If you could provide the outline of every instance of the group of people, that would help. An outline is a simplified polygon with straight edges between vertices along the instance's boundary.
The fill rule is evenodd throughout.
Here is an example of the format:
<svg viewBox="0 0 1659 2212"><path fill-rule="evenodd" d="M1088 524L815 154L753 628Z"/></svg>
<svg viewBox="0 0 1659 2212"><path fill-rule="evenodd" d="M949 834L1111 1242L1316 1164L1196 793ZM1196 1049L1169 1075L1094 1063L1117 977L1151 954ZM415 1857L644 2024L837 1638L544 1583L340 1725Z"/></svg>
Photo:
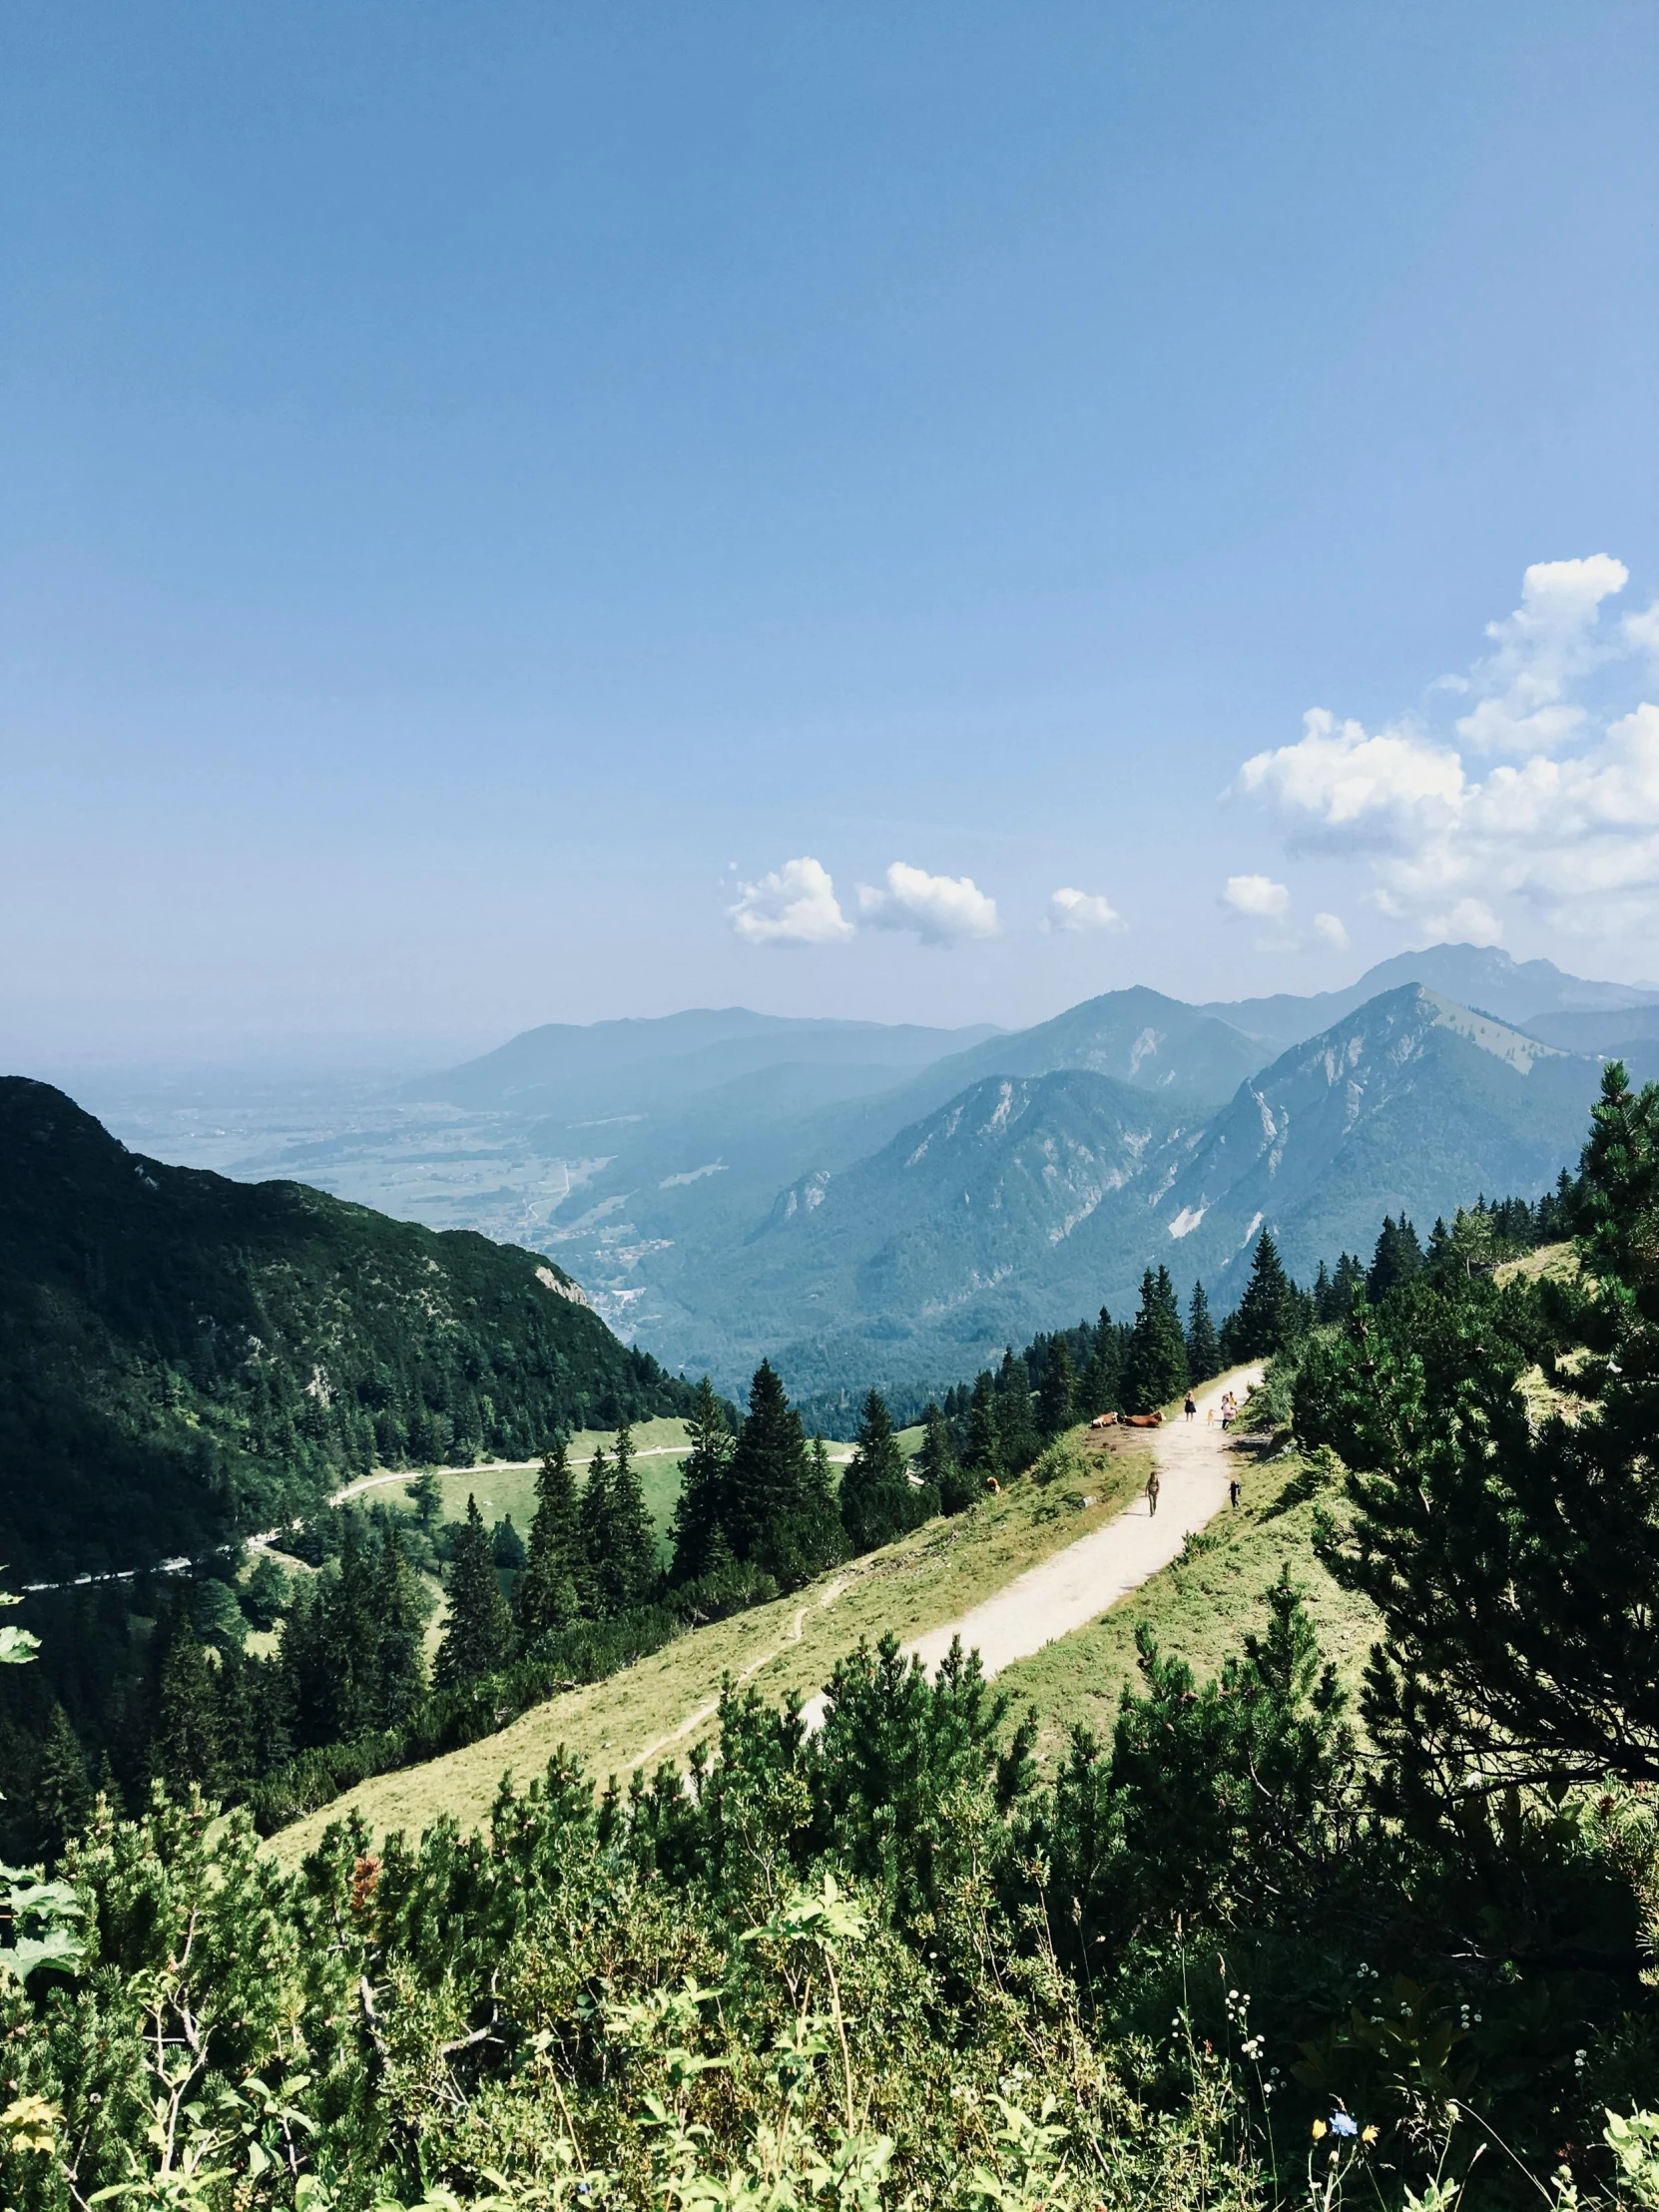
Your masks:
<svg viewBox="0 0 1659 2212"><path fill-rule="evenodd" d="M1232 1387L1223 1392L1218 1406L1213 1404L1207 1409L1206 1426L1213 1424L1219 1412L1224 1432L1229 1430L1239 1411L1238 1400ZM1147 1478L1146 1492L1149 1514L1156 1515L1161 1485L1159 1470L1155 1460ZM1242 1495L1241 1484L1235 1474L1229 1481L1229 1504L1237 1509ZM1195 1420L1198 1408L1195 1396L1190 1390L1186 1395L1184 1405L1185 1418L1189 1421Z"/></svg>

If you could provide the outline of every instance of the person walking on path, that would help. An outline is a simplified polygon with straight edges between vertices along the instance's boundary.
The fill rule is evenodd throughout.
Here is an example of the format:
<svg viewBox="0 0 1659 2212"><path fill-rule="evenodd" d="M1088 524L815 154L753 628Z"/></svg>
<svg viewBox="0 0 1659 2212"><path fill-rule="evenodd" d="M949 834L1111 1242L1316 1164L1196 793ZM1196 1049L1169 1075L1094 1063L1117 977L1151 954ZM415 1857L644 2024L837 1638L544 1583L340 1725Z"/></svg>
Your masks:
<svg viewBox="0 0 1659 2212"><path fill-rule="evenodd" d="M1147 1479L1146 1492L1150 1515L1156 1514L1161 1482L1158 1467L1155 1463Z"/></svg>
<svg viewBox="0 0 1659 2212"><path fill-rule="evenodd" d="M1240 1503L1241 1491L1241 1485L1239 1479L1235 1476L1230 1479L1229 1486L1229 1503L1231 1507L1236 1509Z"/></svg>
<svg viewBox="0 0 1659 2212"><path fill-rule="evenodd" d="M1184 1410L1186 1419L1191 1422L1196 1418L1197 1408L1196 1401L1190 1390L1185 1399Z"/></svg>

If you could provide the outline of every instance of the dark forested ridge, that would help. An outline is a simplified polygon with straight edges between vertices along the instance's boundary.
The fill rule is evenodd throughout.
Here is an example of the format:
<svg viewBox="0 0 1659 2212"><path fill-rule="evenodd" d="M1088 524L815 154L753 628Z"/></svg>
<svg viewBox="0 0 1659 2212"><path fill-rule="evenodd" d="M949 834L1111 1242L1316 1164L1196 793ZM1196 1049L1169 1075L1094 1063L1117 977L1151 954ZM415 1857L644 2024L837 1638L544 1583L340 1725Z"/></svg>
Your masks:
<svg viewBox="0 0 1659 2212"><path fill-rule="evenodd" d="M288 1182L247 1185L133 1155L58 1089L21 1078L0 1079L0 1554L23 1579L144 1564L228 1539L310 1507L340 1480L372 1465L529 1455L559 1428L685 1410L690 1388L620 1342L546 1259L466 1232L432 1233Z"/></svg>

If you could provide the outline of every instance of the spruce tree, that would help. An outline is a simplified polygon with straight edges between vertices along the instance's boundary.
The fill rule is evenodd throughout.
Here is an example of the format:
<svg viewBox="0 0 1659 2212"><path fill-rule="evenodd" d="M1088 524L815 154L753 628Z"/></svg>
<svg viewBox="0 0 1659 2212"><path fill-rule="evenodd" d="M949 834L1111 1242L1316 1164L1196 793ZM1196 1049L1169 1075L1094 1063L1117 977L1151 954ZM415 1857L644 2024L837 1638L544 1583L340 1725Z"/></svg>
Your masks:
<svg viewBox="0 0 1659 2212"><path fill-rule="evenodd" d="M1099 1312L1098 1324L1093 1333L1091 1352L1081 1387L1081 1410L1086 1418L1120 1406L1123 1361L1118 1331L1104 1305Z"/></svg>
<svg viewBox="0 0 1659 2212"><path fill-rule="evenodd" d="M1222 1356L1228 1366L1267 1359L1294 1339L1299 1332L1301 1315L1299 1303L1270 1231L1262 1229L1253 1256L1251 1275L1238 1309L1228 1319L1222 1334Z"/></svg>
<svg viewBox="0 0 1659 2212"><path fill-rule="evenodd" d="M731 1552L724 1533L725 1491L732 1441L725 1410L707 1376L698 1382L693 1408L686 1422L692 1448L682 1463L680 1492L675 1507L671 1531L673 1548L672 1581L681 1585L707 1575L717 1542Z"/></svg>
<svg viewBox="0 0 1659 2212"><path fill-rule="evenodd" d="M793 1514L806 1495L808 1476L807 1444L799 1414L790 1406L782 1382L768 1360L763 1362L752 1380L748 1411L731 1454L726 1485L726 1535L738 1559L764 1561L780 1524Z"/></svg>
<svg viewBox="0 0 1659 2212"><path fill-rule="evenodd" d="M609 1610L605 1563L611 1538L610 1468L604 1449L596 1448L589 1464L578 1507L577 1521L578 1539L576 1569L581 1611L596 1618L605 1616Z"/></svg>
<svg viewBox="0 0 1659 2212"><path fill-rule="evenodd" d="M866 1396L851 1458L842 1475L839 1501L840 1515L848 1545L854 1554L876 1549L916 1524L902 1452L895 1438L888 1409L881 1394L872 1388Z"/></svg>
<svg viewBox="0 0 1659 2212"><path fill-rule="evenodd" d="M975 1380L968 1411L967 1441L964 1453L964 1466L979 1477L996 1474L1000 1469L1000 1439L997 1421L993 1379L988 1371L981 1371Z"/></svg>
<svg viewBox="0 0 1659 2212"><path fill-rule="evenodd" d="M46 1855L54 1860L81 1830L91 1809L92 1797L84 1749L61 1703L55 1701L36 1776L33 1794L33 1812Z"/></svg>
<svg viewBox="0 0 1659 2212"><path fill-rule="evenodd" d="M172 1635L161 1673L156 1732L151 1747L152 1769L175 1795L183 1795L193 1783L212 1796L223 1783L215 1671L189 1620L181 1618Z"/></svg>
<svg viewBox="0 0 1659 2212"><path fill-rule="evenodd" d="M1367 1295L1373 1305L1378 1305L1388 1292L1410 1281L1423 1270L1424 1259L1415 1230L1402 1211L1397 1221L1384 1217L1367 1280Z"/></svg>
<svg viewBox="0 0 1659 2212"><path fill-rule="evenodd" d="M413 1505L416 1522L422 1533L429 1536L435 1531L442 1508L442 1486L435 1473L427 1469L405 1486L407 1495Z"/></svg>
<svg viewBox="0 0 1659 2212"><path fill-rule="evenodd" d="M526 1566L515 1591L519 1629L526 1643L570 1626L579 1612L578 1578L579 1548L577 1496L565 1442L561 1436L544 1453L536 1481L536 1506L529 1537Z"/></svg>
<svg viewBox="0 0 1659 2212"><path fill-rule="evenodd" d="M1068 1348L1063 1337L1056 1336L1050 1340L1038 1395L1038 1426L1044 1437L1054 1437L1070 1426L1076 1416L1076 1379Z"/></svg>
<svg viewBox="0 0 1659 2212"><path fill-rule="evenodd" d="M939 1501L939 1510L954 1515L966 1509L978 1495L978 1487L958 1462L949 1423L937 1403L930 1401L923 1414L923 1437L915 1467Z"/></svg>
<svg viewBox="0 0 1659 2212"><path fill-rule="evenodd" d="M1222 1367L1220 1341L1211 1316L1207 1296L1201 1281L1196 1281L1191 1296L1186 1336L1189 1385L1199 1383L1217 1375Z"/></svg>
<svg viewBox="0 0 1659 2212"><path fill-rule="evenodd" d="M378 1728L395 1728L406 1722L425 1693L424 1628L419 1586L394 1524L388 1519L382 1529L380 1553L374 1579L376 1654L373 1719Z"/></svg>
<svg viewBox="0 0 1659 2212"><path fill-rule="evenodd" d="M997 1378L995 1398L999 1464L1004 1475L1013 1478L1027 1469L1038 1455L1039 1441L1034 1414L1029 1371L1023 1358L1016 1358L1011 1347L1007 1349Z"/></svg>
<svg viewBox="0 0 1659 2212"><path fill-rule="evenodd" d="M1143 1275L1139 1307L1132 1331L1123 1383L1123 1395L1129 1411L1150 1412L1181 1396L1187 1387L1186 1346L1173 1286L1166 1269L1160 1268L1156 1275L1149 1269Z"/></svg>
<svg viewBox="0 0 1659 2212"><path fill-rule="evenodd" d="M611 1610L618 1613L643 1605L654 1595L659 1580L655 1530L645 1500L634 1452L630 1425L625 1419L617 1429L611 1466L607 1555L601 1565L601 1578Z"/></svg>
<svg viewBox="0 0 1659 2212"><path fill-rule="evenodd" d="M1331 1304L1332 1308L1331 1320L1345 1322L1351 1310L1355 1293L1364 1289L1365 1272L1358 1258L1345 1251L1340 1257L1332 1282Z"/></svg>
<svg viewBox="0 0 1659 2212"><path fill-rule="evenodd" d="M494 1566L490 1538L473 1495L469 1494L466 1519L457 1537L448 1586L449 1612L436 1658L434 1678L437 1687L448 1689L494 1672L509 1661L512 1651L512 1620Z"/></svg>

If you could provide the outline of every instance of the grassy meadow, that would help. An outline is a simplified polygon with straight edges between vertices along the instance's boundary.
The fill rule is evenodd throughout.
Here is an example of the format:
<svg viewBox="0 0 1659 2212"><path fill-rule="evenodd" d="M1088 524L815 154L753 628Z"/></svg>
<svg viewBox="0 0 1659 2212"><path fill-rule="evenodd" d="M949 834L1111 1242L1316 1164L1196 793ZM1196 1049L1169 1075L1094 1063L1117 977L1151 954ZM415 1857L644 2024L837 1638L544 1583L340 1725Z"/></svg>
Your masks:
<svg viewBox="0 0 1659 2212"><path fill-rule="evenodd" d="M582 1759L597 1777L680 1756L712 1725L718 1684L726 1673L752 1682L769 1698L820 1690L839 1655L890 1629L905 1641L956 1617L1029 1567L1112 1518L1142 1485L1150 1442L1144 1431L1108 1431L1078 1449L1085 1485L1019 1483L952 1519L935 1519L896 1544L854 1561L786 1598L687 1635L609 1680L556 1696L499 1733L441 1760L369 1780L308 1819L278 1833L268 1847L288 1865L297 1862L333 1821L357 1812L376 1835L396 1828L416 1833L446 1813L466 1828L484 1819L504 1770L528 1781L561 1745ZM1092 1499L1080 1509L1067 1502L1068 1491Z"/></svg>
<svg viewBox="0 0 1659 2212"><path fill-rule="evenodd" d="M1313 1554L1311 1528L1320 1503L1333 1504L1336 1490L1319 1465L1292 1451L1266 1460L1240 1451L1241 1505L1216 1516L1173 1564L1147 1580L1096 1621L1006 1669L997 1680L1022 1706L1034 1704L1040 1720L1039 1759L1047 1762L1062 1753L1073 1725L1084 1725L1100 1738L1109 1738L1124 1686L1137 1684L1136 1633L1144 1624L1167 1652L1185 1659L1200 1679L1216 1674L1247 1632L1266 1626L1265 1593L1288 1563L1326 1652L1348 1688L1355 1692L1378 1624L1367 1601L1338 1587Z"/></svg>

